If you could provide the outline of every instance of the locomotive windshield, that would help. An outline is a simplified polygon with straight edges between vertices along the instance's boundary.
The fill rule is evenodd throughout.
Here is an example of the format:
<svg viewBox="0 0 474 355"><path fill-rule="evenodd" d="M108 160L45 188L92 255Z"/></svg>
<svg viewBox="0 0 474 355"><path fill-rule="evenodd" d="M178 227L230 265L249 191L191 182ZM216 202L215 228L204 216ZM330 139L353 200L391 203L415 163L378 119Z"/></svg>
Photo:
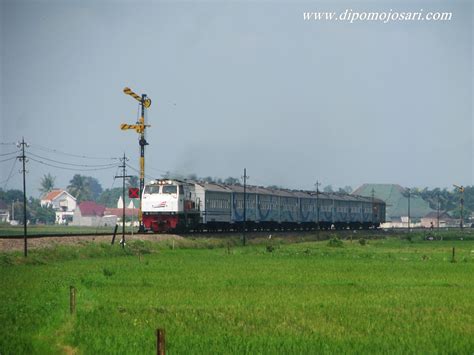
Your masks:
<svg viewBox="0 0 474 355"><path fill-rule="evenodd" d="M165 194L176 194L177 192L177 186L175 185L164 185L162 188L162 193Z"/></svg>
<svg viewBox="0 0 474 355"><path fill-rule="evenodd" d="M146 186L145 187L144 194L155 194L159 193L159 186L157 185L148 185Z"/></svg>

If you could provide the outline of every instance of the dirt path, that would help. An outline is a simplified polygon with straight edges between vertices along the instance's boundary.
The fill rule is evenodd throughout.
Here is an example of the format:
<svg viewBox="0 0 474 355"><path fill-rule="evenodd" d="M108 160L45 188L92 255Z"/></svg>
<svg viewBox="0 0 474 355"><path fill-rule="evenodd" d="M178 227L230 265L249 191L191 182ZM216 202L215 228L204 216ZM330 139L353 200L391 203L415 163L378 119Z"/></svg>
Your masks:
<svg viewBox="0 0 474 355"><path fill-rule="evenodd" d="M28 238L28 249L33 249L51 247L57 244L68 245L75 245L80 244L86 241L93 242L105 242L110 243L112 239L112 235L107 235L103 236L78 236L56 237L50 237L36 238L32 237ZM133 240L138 240L157 241L171 239L182 239L182 237L177 235L165 234L156 235L152 234L136 234L132 236L128 235L126 237L126 241ZM24 249L24 241L22 238L16 239L0 239L0 252L13 251L19 251ZM115 241L117 243L121 240L121 235L117 235Z"/></svg>

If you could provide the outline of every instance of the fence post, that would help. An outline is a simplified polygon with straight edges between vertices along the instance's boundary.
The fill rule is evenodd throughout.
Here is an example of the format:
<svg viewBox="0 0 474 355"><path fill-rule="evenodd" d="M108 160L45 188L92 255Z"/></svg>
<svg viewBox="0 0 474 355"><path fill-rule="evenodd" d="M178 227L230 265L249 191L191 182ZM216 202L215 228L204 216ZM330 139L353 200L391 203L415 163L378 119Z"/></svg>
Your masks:
<svg viewBox="0 0 474 355"><path fill-rule="evenodd" d="M116 236L116 235L118 228L118 224L116 224L115 227L113 234L113 237L111 243L113 246Z"/></svg>
<svg viewBox="0 0 474 355"><path fill-rule="evenodd" d="M70 286L70 313L73 314L75 313L76 303L76 290L74 286Z"/></svg>
<svg viewBox="0 0 474 355"><path fill-rule="evenodd" d="M453 247L452 250L452 258L451 262L454 263L455 261L455 247Z"/></svg>
<svg viewBox="0 0 474 355"><path fill-rule="evenodd" d="M163 329L158 329L156 330L157 346L157 355L165 355L165 330Z"/></svg>

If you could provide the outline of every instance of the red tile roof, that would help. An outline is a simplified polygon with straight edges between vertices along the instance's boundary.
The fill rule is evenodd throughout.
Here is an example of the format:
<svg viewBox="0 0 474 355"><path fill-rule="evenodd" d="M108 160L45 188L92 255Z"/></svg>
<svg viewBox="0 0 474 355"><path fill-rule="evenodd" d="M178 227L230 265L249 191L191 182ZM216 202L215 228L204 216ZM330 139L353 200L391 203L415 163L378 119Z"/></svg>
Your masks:
<svg viewBox="0 0 474 355"><path fill-rule="evenodd" d="M42 199L43 200L52 201L62 193L65 192L64 190L60 189L54 189L45 195Z"/></svg>
<svg viewBox="0 0 474 355"><path fill-rule="evenodd" d="M81 203L78 205L79 208L82 216L103 216L105 211L106 207L102 205L100 205L92 201L85 201Z"/></svg>

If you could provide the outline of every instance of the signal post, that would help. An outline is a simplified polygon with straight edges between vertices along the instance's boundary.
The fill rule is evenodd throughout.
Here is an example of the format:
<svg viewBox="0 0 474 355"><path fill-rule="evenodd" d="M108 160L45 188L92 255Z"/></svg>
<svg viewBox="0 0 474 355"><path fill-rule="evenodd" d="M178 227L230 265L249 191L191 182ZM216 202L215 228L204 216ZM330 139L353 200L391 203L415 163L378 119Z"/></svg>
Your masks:
<svg viewBox="0 0 474 355"><path fill-rule="evenodd" d="M150 125L145 124L145 109L148 109L151 105L151 99L148 98L146 94L138 95L129 88L127 87L122 91L126 94L129 95L138 101L141 107L141 116L136 124L121 124L121 129L126 130L133 129L139 134L140 158L140 201L138 214L139 226L139 232L144 232L144 228L142 214L142 196L144 187L145 167L145 146L148 145L145 136L145 131L147 127L150 127Z"/></svg>

